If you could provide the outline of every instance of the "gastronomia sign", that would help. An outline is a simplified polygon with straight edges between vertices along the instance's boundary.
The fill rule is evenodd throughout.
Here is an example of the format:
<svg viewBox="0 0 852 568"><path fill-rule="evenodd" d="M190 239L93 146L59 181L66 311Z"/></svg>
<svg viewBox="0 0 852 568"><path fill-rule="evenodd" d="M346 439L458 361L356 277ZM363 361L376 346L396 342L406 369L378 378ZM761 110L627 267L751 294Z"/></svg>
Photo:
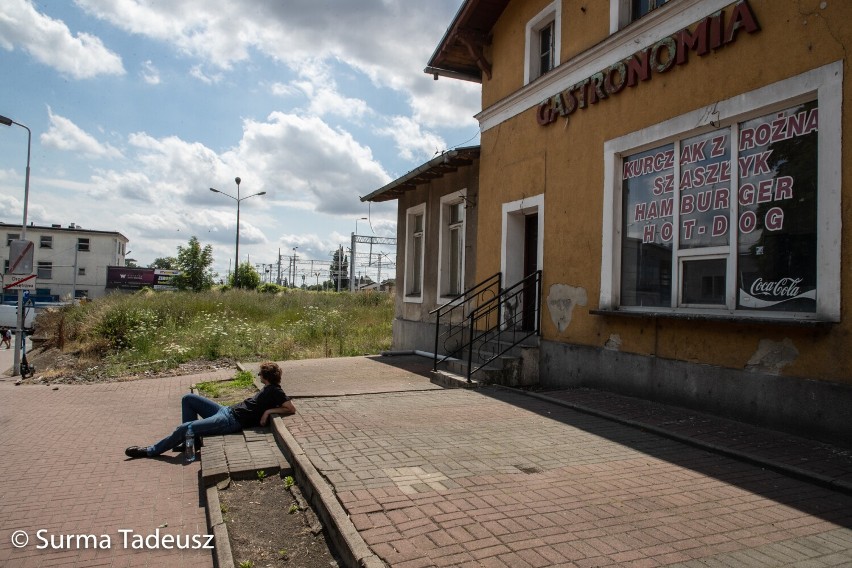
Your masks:
<svg viewBox="0 0 852 568"><path fill-rule="evenodd" d="M690 50L701 57L735 42L740 32L753 33L759 31L760 27L751 8L746 0L741 0L731 7L730 16L726 19L724 11L717 12L696 24L692 30L686 28L672 35L661 39L654 44L546 99L538 106L536 116L538 123L543 126L551 124L561 117L566 119L579 109L584 109L605 99L620 93L627 87L635 87L651 79L653 75L667 72L674 66L688 63Z"/></svg>

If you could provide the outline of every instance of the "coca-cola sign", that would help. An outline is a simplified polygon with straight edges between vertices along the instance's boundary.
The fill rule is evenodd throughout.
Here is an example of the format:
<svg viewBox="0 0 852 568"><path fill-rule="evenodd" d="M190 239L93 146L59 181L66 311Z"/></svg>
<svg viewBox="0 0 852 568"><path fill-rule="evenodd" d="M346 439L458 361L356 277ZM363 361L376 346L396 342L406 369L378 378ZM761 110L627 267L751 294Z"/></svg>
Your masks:
<svg viewBox="0 0 852 568"><path fill-rule="evenodd" d="M804 278L786 277L775 280L768 280L758 277L751 284L748 291L740 289L740 305L747 307L759 309L774 306L787 301L798 299L815 299L816 290L812 288L803 292L800 286Z"/></svg>
<svg viewBox="0 0 852 568"><path fill-rule="evenodd" d="M787 278L783 278L777 281L765 281L761 278L757 278L752 284L750 292L752 296L793 298L799 295L799 285L804 278Z"/></svg>

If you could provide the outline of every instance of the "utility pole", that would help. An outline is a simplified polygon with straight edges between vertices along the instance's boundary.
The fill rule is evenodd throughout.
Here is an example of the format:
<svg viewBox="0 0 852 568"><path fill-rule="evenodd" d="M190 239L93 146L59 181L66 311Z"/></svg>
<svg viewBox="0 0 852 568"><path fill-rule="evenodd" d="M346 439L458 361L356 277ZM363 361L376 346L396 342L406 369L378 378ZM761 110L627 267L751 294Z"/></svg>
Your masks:
<svg viewBox="0 0 852 568"><path fill-rule="evenodd" d="M356 248L356 234L353 232L351 235L351 255L350 270L349 289L352 293L355 289L355 270Z"/></svg>
<svg viewBox="0 0 852 568"><path fill-rule="evenodd" d="M341 279L343 268L343 246L339 244L338 254L337 277L337 292L341 292Z"/></svg>

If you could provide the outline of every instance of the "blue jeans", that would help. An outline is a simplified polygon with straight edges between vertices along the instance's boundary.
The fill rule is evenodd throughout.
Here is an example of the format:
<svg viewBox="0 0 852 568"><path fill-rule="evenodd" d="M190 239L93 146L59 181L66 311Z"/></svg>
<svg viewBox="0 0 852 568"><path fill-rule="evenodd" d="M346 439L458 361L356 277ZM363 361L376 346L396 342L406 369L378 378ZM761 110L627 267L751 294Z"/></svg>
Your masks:
<svg viewBox="0 0 852 568"><path fill-rule="evenodd" d="M187 429L191 426L194 436L216 435L227 434L241 431L242 427L233 414L230 408L216 403L204 397L194 394L185 394L182 399L182 423L168 436L153 445L148 447L147 451L149 456L157 456L180 445L185 439Z"/></svg>

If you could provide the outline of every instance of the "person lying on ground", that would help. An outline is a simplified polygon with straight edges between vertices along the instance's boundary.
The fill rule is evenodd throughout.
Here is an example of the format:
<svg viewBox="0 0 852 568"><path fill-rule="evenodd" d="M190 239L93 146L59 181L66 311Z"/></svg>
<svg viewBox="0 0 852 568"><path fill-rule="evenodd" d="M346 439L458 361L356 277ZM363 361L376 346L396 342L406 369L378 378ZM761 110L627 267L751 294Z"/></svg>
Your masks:
<svg viewBox="0 0 852 568"><path fill-rule="evenodd" d="M184 395L182 399L182 424L178 425L172 433L153 445L147 446L129 446L124 453L131 458L155 457L169 450L182 451L187 429L191 426L193 434L197 437L235 433L247 428L266 425L272 415L288 415L295 414L296 410L292 402L280 386L282 375L280 367L271 361L261 364L258 375L265 386L259 392L239 403L231 406L223 406L202 396L192 393Z"/></svg>

